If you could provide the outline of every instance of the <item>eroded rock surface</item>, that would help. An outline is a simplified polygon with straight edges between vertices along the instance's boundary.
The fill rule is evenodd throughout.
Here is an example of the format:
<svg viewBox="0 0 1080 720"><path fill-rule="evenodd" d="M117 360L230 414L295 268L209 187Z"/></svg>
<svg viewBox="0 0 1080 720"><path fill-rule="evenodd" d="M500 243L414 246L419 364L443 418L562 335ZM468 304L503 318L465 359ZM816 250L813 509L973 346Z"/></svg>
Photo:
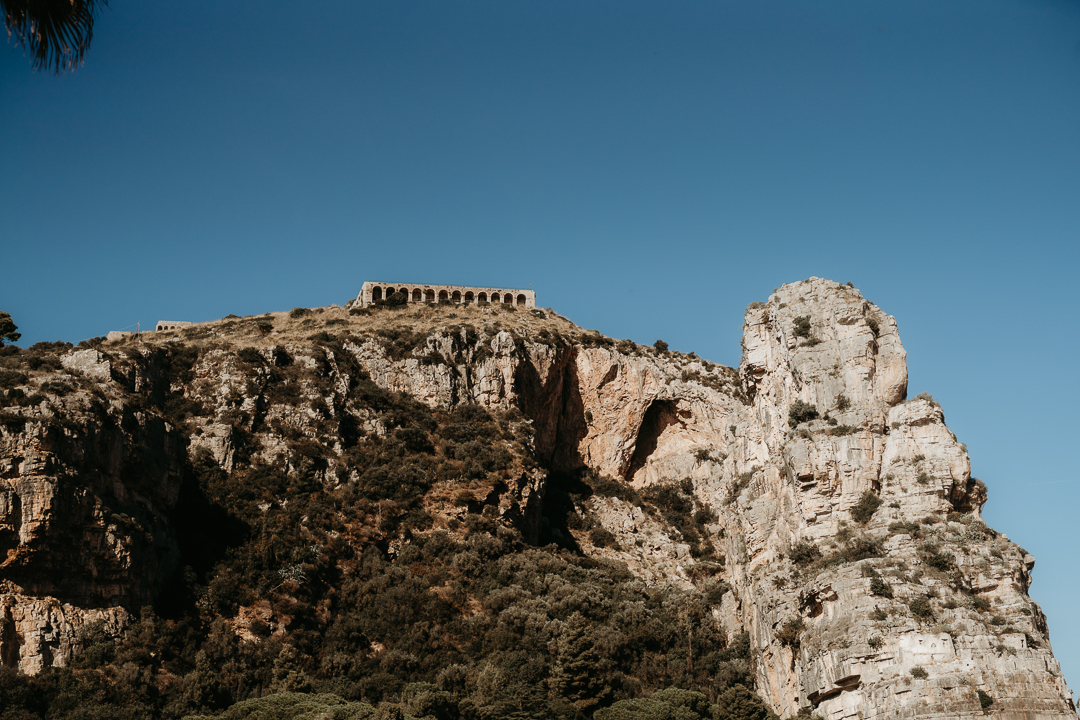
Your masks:
<svg viewBox="0 0 1080 720"><path fill-rule="evenodd" d="M979 690L992 698L995 714L1040 718L1075 717L1069 691L1051 651L1044 615L1027 593L1033 559L980 518L987 489L971 476L967 451L946 426L941 408L929 395L908 399L906 360L895 320L847 286L814 278L783 287L745 313L742 363L736 369L586 333L559 337L517 328L448 326L412 341L400 332L348 334L335 345L287 341L238 351L223 338L178 371L177 353L126 347L72 352L61 360L75 391L7 411L0 426L0 541L4 615L0 662L31 672L67 662L81 626L96 621L118 631L174 570L177 548L169 518L178 504L186 466L193 462L230 472L240 463L287 458L290 473L331 487L353 481L342 458L357 435L386 435L381 419L349 400L359 377L446 411L469 403L519 414L537 464L516 466L494 485L464 479L426 510L450 518L487 498L530 539L538 536L548 484L584 469L627 491L586 498L572 531L582 552L620 561L649 584L725 583L730 589L711 610L731 634L748 631L759 660L753 668L759 691L783 718L810 707L829 720L924 716L981 716ZM689 537L632 498L670 485L690 494L700 537ZM174 424L139 408L138 393L165 407ZM305 464L304 448L318 448L324 461Z"/></svg>

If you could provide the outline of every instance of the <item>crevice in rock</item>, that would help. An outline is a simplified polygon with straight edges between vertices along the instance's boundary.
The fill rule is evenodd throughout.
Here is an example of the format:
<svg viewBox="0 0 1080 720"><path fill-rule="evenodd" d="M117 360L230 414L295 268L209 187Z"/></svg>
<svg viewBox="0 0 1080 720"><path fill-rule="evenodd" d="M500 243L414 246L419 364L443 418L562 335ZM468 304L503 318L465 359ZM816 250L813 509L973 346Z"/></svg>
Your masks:
<svg viewBox="0 0 1080 720"><path fill-rule="evenodd" d="M647 462L649 458L656 450L659 439L666 428L674 424L681 424L675 402L668 400L653 400L644 413L634 446L634 452L624 473L624 478L630 482L636 474Z"/></svg>
<svg viewBox="0 0 1080 720"><path fill-rule="evenodd" d="M547 376L546 382L542 381L534 365L527 360L516 364L514 381L520 410L533 421L535 433L535 450L537 459L543 464L554 469L572 469L584 465L578 449L579 442L587 433L583 402L580 395L573 349L568 349L557 357Z"/></svg>
<svg viewBox="0 0 1080 720"><path fill-rule="evenodd" d="M18 667L20 642L15 621L12 616L10 607L4 606L3 614L0 618L0 666L9 667Z"/></svg>
<svg viewBox="0 0 1080 720"><path fill-rule="evenodd" d="M9 509L7 515L10 520L9 528L0 528L0 568L5 563L9 554L19 548L22 524L22 500L18 493L11 489L8 495Z"/></svg>
<svg viewBox="0 0 1080 720"><path fill-rule="evenodd" d="M607 384L617 379L619 372L619 366L617 363L612 365L601 380L597 388L598 390Z"/></svg>

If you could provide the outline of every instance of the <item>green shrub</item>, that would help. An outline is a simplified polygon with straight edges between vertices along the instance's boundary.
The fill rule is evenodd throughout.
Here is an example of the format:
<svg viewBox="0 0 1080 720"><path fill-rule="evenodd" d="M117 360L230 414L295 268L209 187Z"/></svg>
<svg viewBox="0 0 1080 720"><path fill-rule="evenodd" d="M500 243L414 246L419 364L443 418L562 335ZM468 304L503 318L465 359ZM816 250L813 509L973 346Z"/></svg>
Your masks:
<svg viewBox="0 0 1080 720"><path fill-rule="evenodd" d="M890 585L881 577L876 577L871 580L870 589L872 595L891 599L893 596L893 591Z"/></svg>
<svg viewBox="0 0 1080 720"><path fill-rule="evenodd" d="M299 307L295 307L290 311L289 316L292 319L297 319L311 314L311 310L306 308Z"/></svg>
<svg viewBox="0 0 1080 720"><path fill-rule="evenodd" d="M794 323L794 333L795 337L804 338L809 338L811 331L810 316L800 316L795 318Z"/></svg>
<svg viewBox="0 0 1080 720"><path fill-rule="evenodd" d="M667 353L669 349L668 343L662 340L657 339L653 346L658 352L663 353Z"/></svg>
<svg viewBox="0 0 1080 720"><path fill-rule="evenodd" d="M249 365L261 365L265 363L265 360L261 352L256 347L243 347L237 353L237 359Z"/></svg>
<svg viewBox="0 0 1080 720"><path fill-rule="evenodd" d="M879 322L876 318L870 317L865 321L867 325L873 334L875 338L879 336L880 328Z"/></svg>
<svg viewBox="0 0 1080 720"><path fill-rule="evenodd" d="M934 569L943 572L949 572L955 569L955 560L951 554L945 551L940 550L935 546L929 544L923 547L925 554L923 560L925 564Z"/></svg>
<svg viewBox="0 0 1080 720"><path fill-rule="evenodd" d="M799 643L799 638L805 626L802 616L796 616L785 621L775 634L776 639L784 645L794 647L798 647Z"/></svg>
<svg viewBox="0 0 1080 720"><path fill-rule="evenodd" d="M0 368L0 387L11 387L17 385L25 385L28 381L28 376L24 373L12 370Z"/></svg>
<svg viewBox="0 0 1080 720"><path fill-rule="evenodd" d="M843 412L849 409L851 405L849 398L843 393L839 393L836 397L835 402L837 411Z"/></svg>
<svg viewBox="0 0 1080 720"><path fill-rule="evenodd" d="M833 562L840 562L845 561L854 562L865 559L884 556L883 540L866 536L861 536L852 539L842 548L829 559Z"/></svg>
<svg viewBox="0 0 1080 720"><path fill-rule="evenodd" d="M801 567L807 566L818 560L822 557L822 553L815 543L808 539L797 541L793 546L787 557L796 565Z"/></svg>
<svg viewBox="0 0 1080 720"><path fill-rule="evenodd" d="M714 712L712 716L713 720L769 720L776 717L769 709L761 698L753 693L742 684L734 684L722 692L717 698ZM682 719L683 715L676 715L671 717Z"/></svg>
<svg viewBox="0 0 1080 720"><path fill-rule="evenodd" d="M867 490L863 494L858 502L851 510L851 516L853 520L861 525L866 525L871 519L873 515L880 506L882 502L878 495L871 490Z"/></svg>
<svg viewBox="0 0 1080 720"><path fill-rule="evenodd" d="M917 478L917 483L921 485L928 485L930 481L930 477L924 472L920 472Z"/></svg>
<svg viewBox="0 0 1080 720"><path fill-rule="evenodd" d="M868 644L872 650L878 650L885 644L882 638L878 636L874 636L868 639Z"/></svg>
<svg viewBox="0 0 1080 720"><path fill-rule="evenodd" d="M384 340L383 346L389 359L397 361L410 357L415 349L424 345L428 336L423 333L418 333L408 328L382 328L376 331L378 336Z"/></svg>
<svg viewBox="0 0 1080 720"><path fill-rule="evenodd" d="M803 423L818 418L819 414L814 405L804 402L800 400L796 400L789 409L789 415L788 422L790 427L794 428Z"/></svg>
<svg viewBox="0 0 1080 720"><path fill-rule="evenodd" d="M921 595L914 598L908 603L908 607L914 617L924 620L933 617L933 612L931 604L928 597Z"/></svg>
<svg viewBox="0 0 1080 720"><path fill-rule="evenodd" d="M977 694L981 709L985 711L992 705L994 701L992 697L982 689L977 690Z"/></svg>
<svg viewBox="0 0 1080 720"><path fill-rule="evenodd" d="M286 692L242 701L231 706L219 715L209 715L189 716L187 720L244 720L255 718L270 720L288 720L320 717L335 720L347 718L365 718L375 716L375 709L366 703L358 702L349 702L336 695L290 692Z"/></svg>
<svg viewBox="0 0 1080 720"><path fill-rule="evenodd" d="M603 548L607 547L618 548L618 540L614 534L602 526L598 526L591 529L589 533L590 542L595 546L599 548Z"/></svg>
<svg viewBox="0 0 1080 720"><path fill-rule="evenodd" d="M921 666L914 666L910 671L911 677L918 679L926 679L928 676L928 672Z"/></svg>
<svg viewBox="0 0 1080 720"><path fill-rule="evenodd" d="M21 334L17 332L17 327L13 322L9 313L5 312L0 312L0 346L3 346L5 341L14 343L20 339Z"/></svg>

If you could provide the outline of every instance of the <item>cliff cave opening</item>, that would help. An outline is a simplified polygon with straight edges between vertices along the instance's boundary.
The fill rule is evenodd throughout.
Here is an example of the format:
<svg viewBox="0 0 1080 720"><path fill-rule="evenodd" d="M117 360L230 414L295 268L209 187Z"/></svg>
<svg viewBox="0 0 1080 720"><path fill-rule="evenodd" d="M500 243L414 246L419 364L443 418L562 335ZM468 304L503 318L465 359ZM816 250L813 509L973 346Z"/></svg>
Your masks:
<svg viewBox="0 0 1080 720"><path fill-rule="evenodd" d="M623 476L628 482L633 481L635 475L646 463L651 455L656 451L659 439L665 429L671 425L680 423L675 402L668 400L658 400L652 401L644 413L635 444L634 452Z"/></svg>

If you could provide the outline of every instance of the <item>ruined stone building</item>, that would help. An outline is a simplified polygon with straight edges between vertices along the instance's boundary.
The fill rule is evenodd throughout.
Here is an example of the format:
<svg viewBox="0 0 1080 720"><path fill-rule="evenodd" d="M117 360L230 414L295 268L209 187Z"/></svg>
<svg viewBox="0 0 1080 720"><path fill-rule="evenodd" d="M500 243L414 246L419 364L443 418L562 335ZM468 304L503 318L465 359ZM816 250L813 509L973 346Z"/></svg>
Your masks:
<svg viewBox="0 0 1080 720"><path fill-rule="evenodd" d="M441 285L373 282L364 282L357 298L357 304L364 306L389 298L396 292L404 292L409 303L425 303L448 302L454 304L484 303L501 304L530 308L535 307L535 294L533 290L502 288Z"/></svg>

